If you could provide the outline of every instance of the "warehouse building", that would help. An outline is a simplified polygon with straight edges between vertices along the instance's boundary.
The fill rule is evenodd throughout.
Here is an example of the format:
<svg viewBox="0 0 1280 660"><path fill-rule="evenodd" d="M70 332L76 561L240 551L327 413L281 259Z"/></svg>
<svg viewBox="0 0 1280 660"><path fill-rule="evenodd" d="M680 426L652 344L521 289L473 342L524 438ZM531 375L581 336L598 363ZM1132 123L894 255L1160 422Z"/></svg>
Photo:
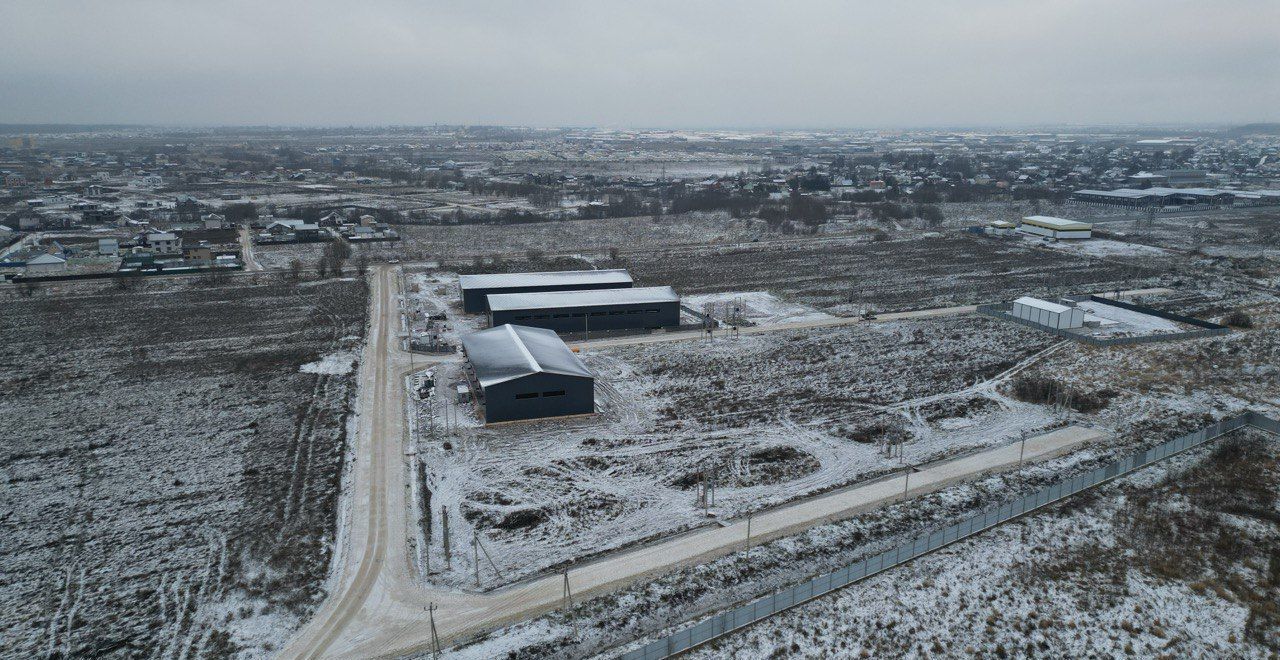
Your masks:
<svg viewBox="0 0 1280 660"><path fill-rule="evenodd" d="M1091 237L1092 226L1088 224L1049 216L1034 215L1023 218L1022 222L1018 227L1018 231L1027 234L1049 237L1056 239L1087 239Z"/></svg>
<svg viewBox="0 0 1280 660"><path fill-rule="evenodd" d="M653 329L677 326L680 321L680 298L670 286L620 289L499 294L488 295L490 327L511 324L550 329L559 332L584 332L631 329Z"/></svg>
<svg viewBox="0 0 1280 660"><path fill-rule="evenodd" d="M1197 207L1213 207L1230 206L1236 203L1237 197L1244 194L1238 191L1210 188L1182 188L1152 187L1143 189L1125 188L1113 190L1079 190L1072 194L1073 201L1096 204L1134 208ZM1259 196L1267 194L1263 190Z"/></svg>
<svg viewBox="0 0 1280 660"><path fill-rule="evenodd" d="M500 422L594 413L594 376L553 330L512 325L504 325L474 333L463 338L462 342L477 402L483 409L484 423Z"/></svg>
<svg viewBox="0 0 1280 660"><path fill-rule="evenodd" d="M1071 329L1083 327L1085 313L1082 308L1054 303L1030 297L1021 297L1014 301L1010 314L1015 317L1056 329Z"/></svg>
<svg viewBox="0 0 1280 660"><path fill-rule="evenodd" d="M464 308L467 313L480 313L488 311L487 295L493 294L629 288L633 286L632 278L626 269L571 271L467 275L459 276Z"/></svg>

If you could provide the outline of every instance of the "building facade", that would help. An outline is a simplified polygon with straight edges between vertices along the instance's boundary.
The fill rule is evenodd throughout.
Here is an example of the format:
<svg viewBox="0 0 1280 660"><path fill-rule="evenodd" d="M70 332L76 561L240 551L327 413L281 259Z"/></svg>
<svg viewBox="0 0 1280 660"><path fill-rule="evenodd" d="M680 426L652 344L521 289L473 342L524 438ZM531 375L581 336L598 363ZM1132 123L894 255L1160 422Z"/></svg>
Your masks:
<svg viewBox="0 0 1280 660"><path fill-rule="evenodd" d="M493 294L488 296L490 327L511 324L550 329L559 332L584 332L633 329L654 329L678 326L680 322L680 298L670 286L578 291Z"/></svg>

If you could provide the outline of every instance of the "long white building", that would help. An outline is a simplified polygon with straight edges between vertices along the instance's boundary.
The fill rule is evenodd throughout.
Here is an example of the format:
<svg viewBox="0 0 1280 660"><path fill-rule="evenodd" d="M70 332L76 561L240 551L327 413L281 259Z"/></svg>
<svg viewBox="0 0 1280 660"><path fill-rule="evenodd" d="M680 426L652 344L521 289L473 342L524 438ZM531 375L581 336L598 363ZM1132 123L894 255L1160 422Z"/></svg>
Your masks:
<svg viewBox="0 0 1280 660"><path fill-rule="evenodd" d="M1017 231L1028 234L1043 236L1059 239L1086 239L1091 238L1092 224L1079 222L1048 216L1034 215L1024 217Z"/></svg>
<svg viewBox="0 0 1280 660"><path fill-rule="evenodd" d="M1014 317L1026 320L1055 329L1071 329L1083 327L1085 312L1080 308L1054 303L1031 297L1021 297L1014 301L1011 313Z"/></svg>

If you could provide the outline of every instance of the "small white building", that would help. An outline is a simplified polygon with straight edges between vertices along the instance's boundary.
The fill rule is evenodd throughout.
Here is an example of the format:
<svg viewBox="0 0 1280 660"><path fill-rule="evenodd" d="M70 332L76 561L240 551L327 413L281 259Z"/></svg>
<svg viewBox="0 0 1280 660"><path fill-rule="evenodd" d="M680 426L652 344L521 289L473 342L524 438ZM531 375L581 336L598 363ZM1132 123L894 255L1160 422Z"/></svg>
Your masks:
<svg viewBox="0 0 1280 660"><path fill-rule="evenodd" d="M44 274L49 273L62 272L67 269L67 260L59 255L45 253L26 261L25 274Z"/></svg>
<svg viewBox="0 0 1280 660"><path fill-rule="evenodd" d="M181 239L175 234L168 232L153 232L145 234L145 245L153 250L158 254L181 254Z"/></svg>
<svg viewBox="0 0 1280 660"><path fill-rule="evenodd" d="M1014 233L1016 229L1016 225L1012 222L1001 220L997 220L989 223L985 229L986 233L992 235L1010 235Z"/></svg>
<svg viewBox="0 0 1280 660"><path fill-rule="evenodd" d="M1033 215L1024 217L1017 230L1023 233L1060 239L1086 239L1091 238L1092 224L1085 223L1048 216Z"/></svg>
<svg viewBox="0 0 1280 660"><path fill-rule="evenodd" d="M113 256L118 255L119 249L119 243L118 239L112 238L102 238L98 240L98 255Z"/></svg>
<svg viewBox="0 0 1280 660"><path fill-rule="evenodd" d="M1011 316L1026 320L1055 329L1071 329L1083 327L1085 314L1084 310L1078 307L1064 305L1030 297L1021 297L1014 301Z"/></svg>

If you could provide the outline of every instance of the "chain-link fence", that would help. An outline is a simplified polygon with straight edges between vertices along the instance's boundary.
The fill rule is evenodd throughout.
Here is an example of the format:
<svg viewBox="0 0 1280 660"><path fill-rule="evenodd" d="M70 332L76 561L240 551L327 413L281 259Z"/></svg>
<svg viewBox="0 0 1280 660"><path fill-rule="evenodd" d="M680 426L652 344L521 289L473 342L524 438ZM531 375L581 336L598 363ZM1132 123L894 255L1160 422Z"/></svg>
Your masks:
<svg viewBox="0 0 1280 660"><path fill-rule="evenodd" d="M752 601L717 615L622 655L622 660L656 660L682 652L807 601L889 569L1022 515L1207 442L1228 433L1250 425L1280 435L1280 423L1256 412L1247 412L1233 418L1216 423L1084 474L1074 476L941 529L935 529L895 548Z"/></svg>

